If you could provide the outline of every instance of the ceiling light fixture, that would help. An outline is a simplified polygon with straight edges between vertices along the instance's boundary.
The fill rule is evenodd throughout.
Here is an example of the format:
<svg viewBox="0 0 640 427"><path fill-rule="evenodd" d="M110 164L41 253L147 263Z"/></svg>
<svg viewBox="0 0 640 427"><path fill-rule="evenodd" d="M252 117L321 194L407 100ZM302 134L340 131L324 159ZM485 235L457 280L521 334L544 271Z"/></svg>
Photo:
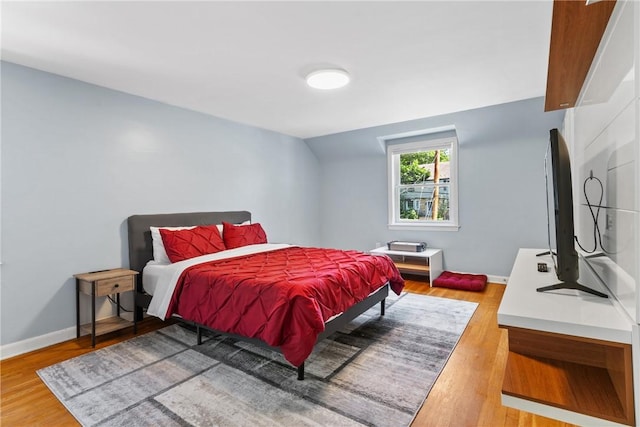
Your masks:
<svg viewBox="0 0 640 427"><path fill-rule="evenodd" d="M311 87L324 90L336 89L347 85L350 81L350 77L348 73L341 69L323 69L312 72L306 76L306 83Z"/></svg>

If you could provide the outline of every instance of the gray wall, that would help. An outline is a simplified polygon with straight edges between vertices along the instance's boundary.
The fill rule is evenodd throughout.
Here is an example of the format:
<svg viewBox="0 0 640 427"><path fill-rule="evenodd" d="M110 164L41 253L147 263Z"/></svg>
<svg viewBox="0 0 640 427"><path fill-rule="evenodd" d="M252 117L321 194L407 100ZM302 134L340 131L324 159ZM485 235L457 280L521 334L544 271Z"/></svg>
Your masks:
<svg viewBox="0 0 640 427"><path fill-rule="evenodd" d="M126 218L132 214L221 210L250 210L257 221L263 224L270 241L319 245L319 207L316 192L320 182L318 160L300 139L209 116L8 63L2 62L2 214L1 233L2 253L1 344L10 343L75 326L74 273L127 266Z"/></svg>
<svg viewBox="0 0 640 427"><path fill-rule="evenodd" d="M73 327L75 318L73 273L127 266L126 218L131 214L191 211L248 209L266 228L270 241L366 250L391 239L426 240L431 246L443 248L446 269L508 276L518 247L544 247L546 242L543 160L549 129L560 126L564 112L543 113L542 98L309 139L303 140L202 114L4 62L2 68L1 246L2 250L1 345ZM460 230L456 232L418 232L390 231L387 227L387 187L386 154L377 137L455 124L460 142Z"/></svg>
<svg viewBox="0 0 640 427"><path fill-rule="evenodd" d="M518 247L547 247L547 233L544 174L544 158L550 128L561 127L564 111L543 113L543 97L501 105L308 139L307 143L320 159L322 190L321 194L322 246L368 250L378 242L385 242L393 239L426 241L431 247L443 248L445 267L450 270L502 276L509 276ZM454 124L459 140L459 215L460 229L456 231L392 231L388 229L386 152L376 138L424 129L437 128Z"/></svg>

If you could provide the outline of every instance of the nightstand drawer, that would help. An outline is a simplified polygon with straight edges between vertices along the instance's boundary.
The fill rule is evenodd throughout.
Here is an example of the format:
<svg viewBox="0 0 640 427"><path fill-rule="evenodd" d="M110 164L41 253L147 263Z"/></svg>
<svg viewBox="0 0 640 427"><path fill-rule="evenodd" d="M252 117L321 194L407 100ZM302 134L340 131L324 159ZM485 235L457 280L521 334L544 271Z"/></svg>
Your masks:
<svg viewBox="0 0 640 427"><path fill-rule="evenodd" d="M127 291L130 291L134 289L134 283L133 276L122 276L120 277L100 280L96 281L96 296L102 296L114 294Z"/></svg>

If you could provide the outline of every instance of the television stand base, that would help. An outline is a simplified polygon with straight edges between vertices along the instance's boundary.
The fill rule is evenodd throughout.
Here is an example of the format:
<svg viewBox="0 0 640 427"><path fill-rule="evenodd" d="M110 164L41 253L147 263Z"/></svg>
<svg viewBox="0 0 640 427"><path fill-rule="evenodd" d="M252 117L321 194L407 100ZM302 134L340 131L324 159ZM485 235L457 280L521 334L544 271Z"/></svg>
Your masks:
<svg viewBox="0 0 640 427"><path fill-rule="evenodd" d="M546 252L542 252L535 255L538 256L551 255L555 256L558 255L555 252L551 251L544 251Z"/></svg>
<svg viewBox="0 0 640 427"><path fill-rule="evenodd" d="M561 282L556 284L542 287L535 289L539 292L543 292L552 290L569 289L573 289L581 291L600 297L604 298L608 298L608 295L590 288L586 286L580 284L576 282Z"/></svg>

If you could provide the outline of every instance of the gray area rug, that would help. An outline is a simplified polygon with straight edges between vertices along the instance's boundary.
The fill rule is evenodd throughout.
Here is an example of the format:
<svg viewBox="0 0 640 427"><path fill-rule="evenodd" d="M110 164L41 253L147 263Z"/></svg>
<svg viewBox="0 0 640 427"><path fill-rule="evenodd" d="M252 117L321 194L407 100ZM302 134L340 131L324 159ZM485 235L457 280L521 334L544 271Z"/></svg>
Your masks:
<svg viewBox="0 0 640 427"><path fill-rule="evenodd" d="M121 426L405 426L410 424L458 341L477 305L469 302L406 293L388 298L386 314L381 318L378 305L360 316L344 330L319 343L306 363L305 381L297 381L297 370L286 363L279 353L212 334L198 347L194 333L178 324L38 370L37 374L82 425Z"/></svg>

